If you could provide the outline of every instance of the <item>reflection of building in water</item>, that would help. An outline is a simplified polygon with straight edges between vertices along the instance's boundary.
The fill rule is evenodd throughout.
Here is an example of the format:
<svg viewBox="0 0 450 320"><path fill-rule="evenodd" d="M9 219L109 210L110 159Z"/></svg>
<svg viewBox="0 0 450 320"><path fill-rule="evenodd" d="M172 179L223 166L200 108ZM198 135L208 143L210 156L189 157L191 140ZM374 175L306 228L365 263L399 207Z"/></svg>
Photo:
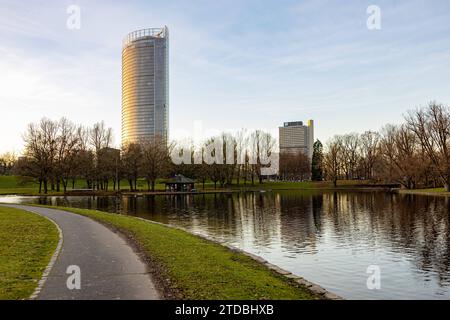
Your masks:
<svg viewBox="0 0 450 320"><path fill-rule="evenodd" d="M236 223L236 232L241 238L239 244L240 247L247 248L252 251L256 248L263 250L279 242L279 211L275 209L275 201L273 195L263 195L255 193L247 193L249 194L239 195L234 203L234 209L237 218Z"/></svg>
<svg viewBox="0 0 450 320"><path fill-rule="evenodd" d="M294 253L306 251L310 253L315 251L318 233L320 233L320 213L319 216L313 206L317 202L313 202L313 196L309 195L302 195L297 193L293 194L285 193L287 194L278 194L278 207L280 211L280 229L282 245L285 250Z"/></svg>

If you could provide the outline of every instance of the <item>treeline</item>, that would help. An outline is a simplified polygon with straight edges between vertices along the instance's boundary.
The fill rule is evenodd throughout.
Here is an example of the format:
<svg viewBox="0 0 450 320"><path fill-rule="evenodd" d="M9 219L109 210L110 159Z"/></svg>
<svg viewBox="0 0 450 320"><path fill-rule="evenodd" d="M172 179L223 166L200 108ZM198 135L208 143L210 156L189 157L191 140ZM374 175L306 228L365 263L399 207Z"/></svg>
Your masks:
<svg viewBox="0 0 450 320"><path fill-rule="evenodd" d="M76 125L65 118L57 121L44 118L38 123L29 124L24 135L25 147L24 155L17 160L11 160L5 168L14 167L14 174L34 178L39 184L39 192L58 191L67 191L68 186L74 189L78 180L84 181L86 188L97 190L121 190L120 181L126 180L131 191L138 190L138 179L145 179L148 189L154 191L157 179L170 177L176 174L183 174L202 183L204 188L207 180L213 181L214 187L230 185L234 182L248 184L263 180L263 168L268 164L263 160L275 150L275 139L268 133L258 130L248 133L243 130L234 135L226 133L207 139L202 145L197 147L197 152L200 151L200 163L198 161L195 148L189 149L190 164L186 163L177 165L172 162L173 151L178 147L175 143L167 145L165 141L158 138L142 140L138 143L130 143L118 149L112 147L112 129L105 127L103 122L87 127ZM207 157L224 160L208 165ZM211 144L217 147L211 149Z"/></svg>
<svg viewBox="0 0 450 320"><path fill-rule="evenodd" d="M198 146L189 145L182 148L184 153L189 150L189 157L184 157L184 163L176 165L176 171L184 175L195 179L205 187L205 182L208 180L214 183L214 189L218 186L223 187L235 183L239 185L255 184L255 181L262 183L265 176L264 169L273 165L278 169L278 157L271 159L273 155L277 154L276 145L276 139L269 133L260 130L256 130L249 132L243 129L235 133L223 133L217 136L206 139L203 143ZM173 145L172 148L177 150L178 145ZM213 158L215 163L210 163Z"/></svg>
<svg viewBox="0 0 450 320"><path fill-rule="evenodd" d="M244 130L234 133L224 133L207 139L199 145L180 148L181 144L173 143L169 144L157 138L126 145L119 149L112 148L112 130L101 123L88 127L77 125L64 118L58 121L47 119L29 125L24 135L25 149L23 156L18 159L12 152L0 156L0 174L14 174L34 178L39 184L39 192L66 190L70 187L75 188L77 180L82 180L87 188L97 190L119 190L121 181L126 180L130 190L138 190L138 179L145 179L148 190L154 190L157 179L172 177L176 173L195 179L205 187L206 181L211 181L215 188L235 184L255 184L255 180L261 183L269 175L282 180L299 181L311 179L317 181L328 180L337 185L338 180L368 180L381 183L397 183L408 189L420 187L436 187L443 186L450 192L450 107L433 102L427 106L410 111L404 117L404 123L397 125L386 125L379 132L367 131L361 134L355 133L334 136L323 147L320 141L315 141L312 162L302 153L280 155L276 173L265 173L264 169L278 163L272 156L277 153L277 143L272 135L261 130L248 131ZM184 158L184 163L177 164L173 157Z"/></svg>
<svg viewBox="0 0 450 320"><path fill-rule="evenodd" d="M74 190L78 179L84 182L83 188L106 191L112 186L113 191L120 190L120 180L127 180L130 190L136 190L138 178L146 178L149 190L155 190L156 179L166 176L171 168L168 146L159 138L143 140L138 144L129 144L120 149L113 148L112 129L105 127L103 122L95 124L91 127L78 126L64 118L58 121L43 118L39 123L33 123L28 126L27 131L24 135L25 145L24 156L19 158L14 171L18 175L35 178L39 184L39 193L43 192L67 190L69 186Z"/></svg>
<svg viewBox="0 0 450 320"><path fill-rule="evenodd" d="M44 118L38 123L30 123L23 137L25 142L25 148L23 156L18 159L16 171L18 175L35 178L39 184L39 192L47 193L49 189L58 191L62 189L66 191L70 182L75 189L75 181L80 178L85 180L88 188L105 190L108 186L108 182L110 178L115 182L116 175L113 173L117 155L110 146L112 142L112 128L106 128L103 122L95 124L90 128L75 124L65 118L58 121Z"/></svg>
<svg viewBox="0 0 450 320"><path fill-rule="evenodd" d="M279 159L279 179L286 181L302 181L307 180L311 178L311 163L308 157L305 153L301 152L295 153L284 153L280 154Z"/></svg>
<svg viewBox="0 0 450 320"><path fill-rule="evenodd" d="M378 132L367 131L362 134L353 133L334 136L326 145L322 160L323 171L326 179L332 181L336 185L339 179L362 179L390 183L394 182L400 184L405 188L411 189L419 187L433 187L444 186L446 191L450 191L450 107L432 101L428 106L409 111L404 117L404 123L397 125L386 125Z"/></svg>

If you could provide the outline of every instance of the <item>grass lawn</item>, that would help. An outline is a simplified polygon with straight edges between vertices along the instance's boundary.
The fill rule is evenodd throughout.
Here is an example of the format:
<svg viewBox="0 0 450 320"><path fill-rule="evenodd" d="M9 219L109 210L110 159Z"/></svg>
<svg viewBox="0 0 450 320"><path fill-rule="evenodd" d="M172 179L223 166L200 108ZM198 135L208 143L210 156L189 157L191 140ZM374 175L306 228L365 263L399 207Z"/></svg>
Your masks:
<svg viewBox="0 0 450 320"><path fill-rule="evenodd" d="M57 245L59 238L57 229L50 221L36 214L16 209L4 207L0 206L0 299L26 299L32 294Z"/></svg>
<svg viewBox="0 0 450 320"><path fill-rule="evenodd" d="M20 177L14 176L0 176L0 194L24 194L33 193L38 191L38 184L30 181L21 181Z"/></svg>
<svg viewBox="0 0 450 320"><path fill-rule="evenodd" d="M16 194L39 195L39 184L36 182L29 179L24 179L18 176L0 176L0 195ZM86 182L82 179L78 179L75 183L75 189L79 189L86 188ZM147 182L143 179L138 179L137 188L143 190L147 190ZM61 184L61 192L51 191L50 188L50 184L49 186L48 195L63 195L63 188ZM127 180L121 180L121 189L124 190L129 189L129 185ZM156 190L160 191L165 190L165 185L162 183L157 183L155 186ZM109 191L113 191L113 184L114 183L110 182L108 187ZM72 181L69 181L69 184L67 189L69 192L72 188ZM43 195L43 189L41 195Z"/></svg>
<svg viewBox="0 0 450 320"><path fill-rule="evenodd" d="M235 179L231 186L227 186L226 189L239 190L275 190L322 189L330 189L334 188L332 183L328 181L313 182L309 181L301 182L277 181L264 181L261 185L256 178L253 186L249 180L245 186L242 179L238 186ZM23 182L20 176L0 176L0 195L13 194L40 195L38 194L39 187L37 183L32 181ZM337 188L341 189L346 188L357 188L363 185L370 185L371 181L355 180L339 180ZM145 179L138 179L137 188L141 191L147 191L148 187ZM86 182L81 179L77 179L75 185L76 189L86 188ZM155 185L155 191L164 191L165 187L160 178ZM129 190L129 185L127 180L121 180L121 191ZM208 180L205 184L205 189L210 190L214 190L214 183ZM200 182L195 182L195 188L199 191L203 190L203 184ZM49 190L47 195L62 195L63 191L58 192ZM109 191L113 191L113 185L111 181L108 187ZM70 191L72 188L72 183L70 182L67 190ZM218 183L216 188L220 190L220 184Z"/></svg>
<svg viewBox="0 0 450 320"><path fill-rule="evenodd" d="M118 229L131 236L138 242L146 254L160 269L160 279L170 279L170 286L172 290L179 293L179 298L188 299L312 299L317 298L305 288L288 279L273 272L257 262L241 253L234 252L222 246L183 231L145 221L132 217L91 210L72 208L60 208L62 209L89 217Z"/></svg>
<svg viewBox="0 0 450 320"><path fill-rule="evenodd" d="M404 189L400 190L400 193L407 194L429 195L444 196L450 196L450 192L446 191L445 192L445 188L428 188L424 189L414 189L410 190Z"/></svg>

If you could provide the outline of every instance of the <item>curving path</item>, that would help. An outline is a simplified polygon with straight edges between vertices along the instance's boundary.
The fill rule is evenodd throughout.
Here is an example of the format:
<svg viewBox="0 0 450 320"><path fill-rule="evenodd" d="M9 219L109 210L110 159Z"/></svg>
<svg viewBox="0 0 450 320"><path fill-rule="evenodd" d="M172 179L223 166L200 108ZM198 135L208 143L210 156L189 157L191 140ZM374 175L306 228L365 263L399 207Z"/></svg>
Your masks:
<svg viewBox="0 0 450 320"><path fill-rule="evenodd" d="M63 238L62 247L40 291L37 295L37 299L49 300L56 299L160 299L161 297L151 278L146 265L120 236L101 224L89 218L61 210L21 205L4 205L37 213L50 219L57 224L62 232ZM71 275L66 273L68 267L74 265L80 267L80 289L68 289L66 282Z"/></svg>

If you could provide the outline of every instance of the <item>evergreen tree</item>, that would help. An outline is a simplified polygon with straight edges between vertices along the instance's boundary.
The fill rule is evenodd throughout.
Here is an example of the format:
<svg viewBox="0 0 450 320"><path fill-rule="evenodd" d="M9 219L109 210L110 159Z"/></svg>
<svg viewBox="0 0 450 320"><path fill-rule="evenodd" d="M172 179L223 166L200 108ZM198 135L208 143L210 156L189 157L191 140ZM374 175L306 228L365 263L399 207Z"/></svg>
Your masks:
<svg viewBox="0 0 450 320"><path fill-rule="evenodd" d="M320 140L316 140L316 141L313 146L313 153L311 165L311 179L314 181L322 181L323 179L323 163L322 165L323 157L323 146Z"/></svg>

